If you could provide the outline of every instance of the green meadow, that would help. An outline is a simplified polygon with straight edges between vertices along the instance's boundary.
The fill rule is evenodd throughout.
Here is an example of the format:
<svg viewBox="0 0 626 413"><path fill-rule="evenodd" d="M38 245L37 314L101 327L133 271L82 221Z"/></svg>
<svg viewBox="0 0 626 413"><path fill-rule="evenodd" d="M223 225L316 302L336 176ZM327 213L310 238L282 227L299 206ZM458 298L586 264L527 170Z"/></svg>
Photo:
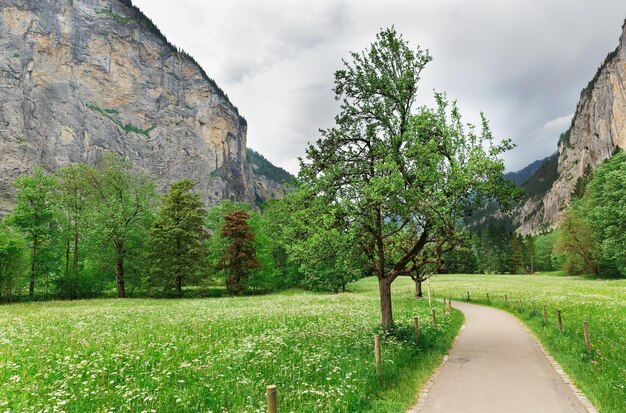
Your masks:
<svg viewBox="0 0 626 413"><path fill-rule="evenodd" d="M136 299L124 300L110 299L19 304L0 307L0 412L265 412L265 387L271 383L277 385L280 412L402 412L414 402L419 388L447 351L463 320L459 311L438 320L438 331L432 331L428 302L416 300L406 294L393 301L397 328L394 336L382 336L382 385L378 380L375 370L373 336L381 333L378 292L375 280L366 279L351 285L349 294L326 294L292 291L263 296L175 300ZM414 344L413 319L416 315L422 319L419 346Z"/></svg>

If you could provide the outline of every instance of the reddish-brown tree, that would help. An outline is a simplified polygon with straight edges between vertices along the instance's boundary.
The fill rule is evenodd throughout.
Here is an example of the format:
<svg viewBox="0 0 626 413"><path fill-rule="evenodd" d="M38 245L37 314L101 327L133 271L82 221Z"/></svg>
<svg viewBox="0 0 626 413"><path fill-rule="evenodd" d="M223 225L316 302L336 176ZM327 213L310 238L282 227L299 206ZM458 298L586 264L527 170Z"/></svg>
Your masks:
<svg viewBox="0 0 626 413"><path fill-rule="evenodd" d="M254 235L250 229L247 221L251 215L241 210L237 210L224 217L226 222L221 230L221 235L230 240L229 244L224 255L217 266L217 270L226 270L228 274L226 280L226 285L228 292L237 294L246 288L241 282L250 274L251 269L260 268L260 264L256 257L256 252L254 240Z"/></svg>

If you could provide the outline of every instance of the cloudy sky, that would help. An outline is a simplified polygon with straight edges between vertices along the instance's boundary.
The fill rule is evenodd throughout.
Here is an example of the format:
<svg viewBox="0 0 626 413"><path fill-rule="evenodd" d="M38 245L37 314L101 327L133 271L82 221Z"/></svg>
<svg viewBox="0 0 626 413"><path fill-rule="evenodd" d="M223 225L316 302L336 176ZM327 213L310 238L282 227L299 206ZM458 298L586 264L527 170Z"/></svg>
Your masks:
<svg viewBox="0 0 626 413"><path fill-rule="evenodd" d="M466 121L476 122L481 111L485 113L497 137L512 139L519 146L504 157L508 170L518 170L534 160L547 156L555 151L559 134L568 128L580 91L592 77L606 55L617 46L626 13L626 2L622 0L377 0L226 0L133 0L172 42L191 54L217 82L248 121L248 144L276 164L296 174L298 167L297 158L303 155L307 142L318 139L318 129L331 126L337 109L332 91L333 75L351 51L360 51L371 43L379 29L394 25L412 45L429 49L433 59L423 71L418 104L433 105L433 91L447 91L448 97L458 100Z"/></svg>

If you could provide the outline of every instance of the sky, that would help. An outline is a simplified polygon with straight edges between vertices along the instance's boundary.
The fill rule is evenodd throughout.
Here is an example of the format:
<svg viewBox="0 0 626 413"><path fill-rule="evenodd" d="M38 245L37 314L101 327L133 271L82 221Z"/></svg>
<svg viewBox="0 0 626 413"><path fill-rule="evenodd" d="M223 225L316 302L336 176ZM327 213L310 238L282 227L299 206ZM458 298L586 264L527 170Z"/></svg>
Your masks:
<svg viewBox="0 0 626 413"><path fill-rule="evenodd" d="M607 54L617 46L626 14L626 1L622 0L304 0L132 0L153 21L171 42L191 54L226 93L248 122L248 145L276 164L295 174L308 142L313 142L320 137L319 129L331 127L338 109L332 90L335 71L342 68L342 59L349 59L349 51L361 51L371 44L379 30L394 25L413 48L428 49L434 60L424 68L419 85L417 105L434 106L433 91L446 92L449 99L457 100L465 121L478 124L480 111L486 115L496 138L511 138L517 147L503 156L508 171L515 171L556 151L559 134L568 128L582 89L590 81Z"/></svg>

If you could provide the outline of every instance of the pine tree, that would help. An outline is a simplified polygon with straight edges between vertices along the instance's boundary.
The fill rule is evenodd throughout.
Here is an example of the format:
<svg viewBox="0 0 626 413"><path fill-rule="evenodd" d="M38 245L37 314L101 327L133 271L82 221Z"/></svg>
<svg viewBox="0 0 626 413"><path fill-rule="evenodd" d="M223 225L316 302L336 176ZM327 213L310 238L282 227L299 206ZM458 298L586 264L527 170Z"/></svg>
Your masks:
<svg viewBox="0 0 626 413"><path fill-rule="evenodd" d="M182 296L182 288L185 283L200 273L203 268L207 253L204 241L208 236L204 223L206 212L203 207L199 194L192 193L193 183L186 178L173 184L168 193L164 195L162 206L150 232L150 250L149 257L152 265L150 277L152 285L162 287L166 292L174 288L178 297Z"/></svg>
<svg viewBox="0 0 626 413"><path fill-rule="evenodd" d="M221 235L230 241L225 253L216 268L227 272L226 286L229 293L240 293L246 286L241 282L250 275L251 270L260 267L260 263L256 258L256 250L254 240L254 235L251 231L247 221L250 216L245 211L237 210L224 217L226 222L221 230Z"/></svg>

